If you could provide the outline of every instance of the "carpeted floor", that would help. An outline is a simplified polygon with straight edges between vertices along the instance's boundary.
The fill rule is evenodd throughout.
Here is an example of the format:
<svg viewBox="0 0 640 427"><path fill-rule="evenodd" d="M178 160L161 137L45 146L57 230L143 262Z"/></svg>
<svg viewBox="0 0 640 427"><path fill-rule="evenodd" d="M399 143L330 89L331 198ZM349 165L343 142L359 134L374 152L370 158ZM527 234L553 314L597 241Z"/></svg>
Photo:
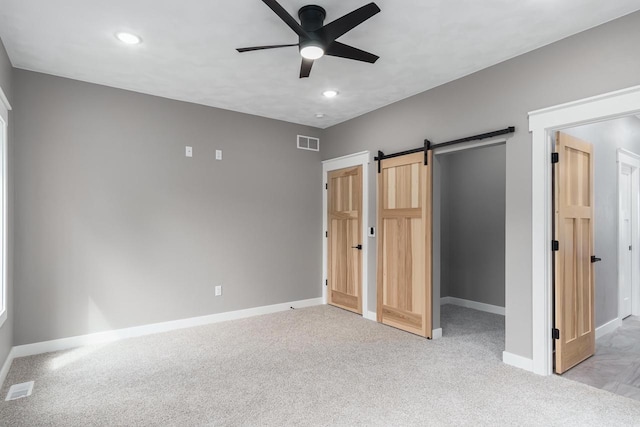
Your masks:
<svg viewBox="0 0 640 427"><path fill-rule="evenodd" d="M29 357L15 360L2 390L3 399L10 384L35 380L33 396L0 404L0 424L4 426L80 426L101 425L136 426L149 425L192 426L379 425L383 426L426 425L474 425L609 426L640 425L640 402L558 377L541 377L501 363L504 331L503 317L454 306L443 306L443 339L431 341L370 321L331 306L319 306L121 341L115 343Z"/></svg>

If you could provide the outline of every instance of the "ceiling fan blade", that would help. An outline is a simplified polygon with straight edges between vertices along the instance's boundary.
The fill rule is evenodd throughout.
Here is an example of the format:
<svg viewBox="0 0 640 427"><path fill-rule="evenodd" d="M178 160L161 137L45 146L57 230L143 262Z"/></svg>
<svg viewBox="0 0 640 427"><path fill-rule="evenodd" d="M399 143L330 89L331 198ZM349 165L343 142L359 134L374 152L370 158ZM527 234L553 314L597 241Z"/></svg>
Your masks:
<svg viewBox="0 0 640 427"><path fill-rule="evenodd" d="M313 66L314 60L303 58L302 61L300 72L300 78L305 78L309 77L312 66Z"/></svg>
<svg viewBox="0 0 640 427"><path fill-rule="evenodd" d="M236 50L241 53L251 51L269 49L279 48L286 47L298 46L300 44L294 44L272 45L263 46L259 46L242 48L237 48Z"/></svg>
<svg viewBox="0 0 640 427"><path fill-rule="evenodd" d="M379 58L378 56L370 53L348 45L335 41L327 47L329 48L325 51L325 55L345 58L359 61L371 63L375 63Z"/></svg>
<svg viewBox="0 0 640 427"><path fill-rule="evenodd" d="M362 23L376 14L380 12L380 8L376 4L372 2L341 17L330 23L323 26L318 32L328 43L335 40L344 34Z"/></svg>
<svg viewBox="0 0 640 427"><path fill-rule="evenodd" d="M263 0L263 2L275 12L289 27L301 37L305 38L309 38L309 34L305 31L295 18L294 18L275 0Z"/></svg>

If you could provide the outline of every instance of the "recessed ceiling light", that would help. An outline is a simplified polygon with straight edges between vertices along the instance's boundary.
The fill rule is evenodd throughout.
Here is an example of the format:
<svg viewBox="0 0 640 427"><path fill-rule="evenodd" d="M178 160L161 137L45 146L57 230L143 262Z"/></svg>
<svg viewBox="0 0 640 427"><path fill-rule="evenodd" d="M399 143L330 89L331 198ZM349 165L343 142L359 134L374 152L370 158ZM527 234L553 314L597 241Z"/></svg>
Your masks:
<svg viewBox="0 0 640 427"><path fill-rule="evenodd" d="M321 94L324 96L328 98L332 98L338 95L339 92L335 90L326 90Z"/></svg>
<svg viewBox="0 0 640 427"><path fill-rule="evenodd" d="M118 40L124 43L129 45L133 45L141 43L142 39L138 36L134 34L126 32L119 32L115 34L115 35Z"/></svg>
<svg viewBox="0 0 640 427"><path fill-rule="evenodd" d="M321 119L319 118L323 118L326 116L322 113L319 113L315 114L315 117Z"/></svg>

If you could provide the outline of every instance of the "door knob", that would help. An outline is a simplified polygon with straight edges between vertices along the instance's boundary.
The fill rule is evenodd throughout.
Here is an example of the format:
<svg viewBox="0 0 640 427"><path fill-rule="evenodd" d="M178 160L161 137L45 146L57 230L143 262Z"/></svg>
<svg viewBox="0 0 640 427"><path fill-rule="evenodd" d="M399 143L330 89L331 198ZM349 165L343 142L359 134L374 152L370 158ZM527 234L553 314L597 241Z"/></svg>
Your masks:
<svg viewBox="0 0 640 427"><path fill-rule="evenodd" d="M363 245L359 244L356 246L352 246L352 248L355 248L359 250L362 250L362 246Z"/></svg>
<svg viewBox="0 0 640 427"><path fill-rule="evenodd" d="M591 258L591 263L593 263L601 261L602 259L592 255Z"/></svg>

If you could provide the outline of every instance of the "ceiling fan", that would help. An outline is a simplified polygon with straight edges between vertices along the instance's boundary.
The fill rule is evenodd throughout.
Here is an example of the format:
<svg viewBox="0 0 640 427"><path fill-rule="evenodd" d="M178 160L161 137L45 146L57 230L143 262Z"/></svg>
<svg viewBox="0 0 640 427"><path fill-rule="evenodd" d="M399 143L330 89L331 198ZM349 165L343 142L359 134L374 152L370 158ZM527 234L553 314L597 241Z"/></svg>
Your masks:
<svg viewBox="0 0 640 427"><path fill-rule="evenodd" d="M299 37L299 43L293 44L259 46L236 49L241 53L250 51L298 46L302 60L300 72L300 78L309 77L314 60L326 55L361 61L371 63L375 63L379 57L373 54L339 42L335 40L381 11L379 7L373 2L359 8L323 26L326 13L322 7L315 5L307 5L299 9L298 13L300 24L275 0L263 0Z"/></svg>

